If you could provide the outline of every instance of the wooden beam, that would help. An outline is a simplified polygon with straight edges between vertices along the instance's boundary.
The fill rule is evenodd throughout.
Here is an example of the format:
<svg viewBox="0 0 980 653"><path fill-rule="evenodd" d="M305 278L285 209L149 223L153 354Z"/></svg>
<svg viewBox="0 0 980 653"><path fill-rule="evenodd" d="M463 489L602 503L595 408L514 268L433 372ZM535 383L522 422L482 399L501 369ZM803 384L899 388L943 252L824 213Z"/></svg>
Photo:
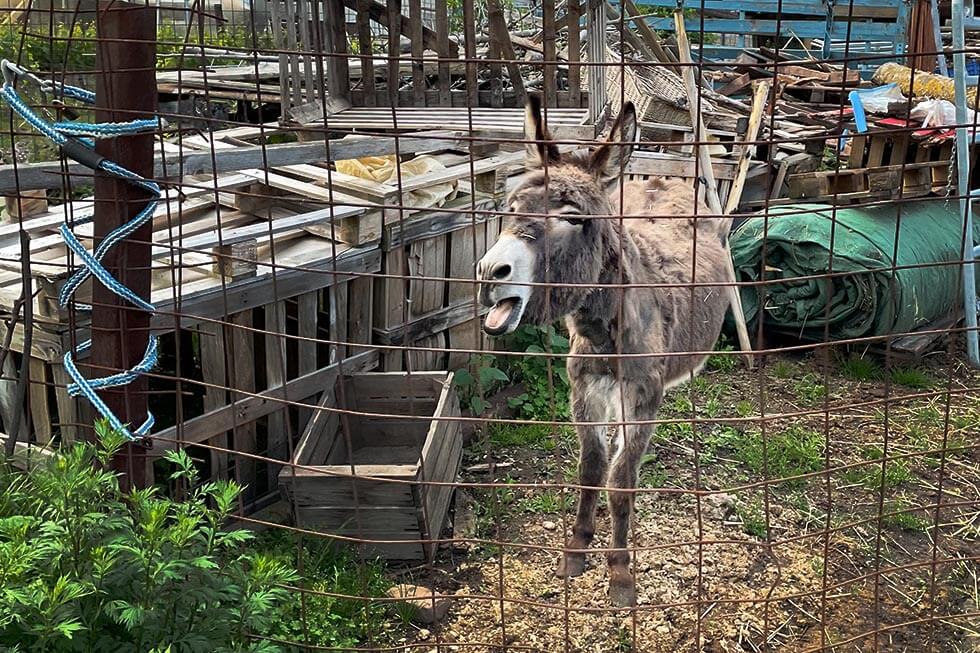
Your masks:
<svg viewBox="0 0 980 653"><path fill-rule="evenodd" d="M680 62L683 66L683 78L687 93L692 123L695 127L696 140L700 143L697 147L697 159L699 163L699 172L705 181L707 202L711 212L716 215L723 215L723 208L720 202L707 139L707 133L698 100L698 89L682 9L678 8L674 12L674 21ZM726 289L735 320L741 350L748 352L752 350L738 287L729 285ZM726 263L731 280L736 281L734 266L728 246L728 242L726 237ZM754 364L752 358L749 354L746 361L750 367Z"/></svg>
<svg viewBox="0 0 980 653"><path fill-rule="evenodd" d="M178 426L171 427L151 436L154 446L147 454L155 457L162 456L164 452L178 448L178 445L198 444L232 429L282 409L285 397L310 397L332 385L339 373L352 374L367 370L376 366L379 356L377 351L372 350L356 354L344 360L242 399L184 422Z"/></svg>
<svg viewBox="0 0 980 653"><path fill-rule="evenodd" d="M390 154L394 152L395 138L376 136L351 136L329 141L329 152L322 139L312 142L257 146L244 146L226 150L213 162L211 152L186 152L154 156L154 179L161 179L200 174L215 174L253 168L274 167L321 161L332 161ZM91 184L93 179L91 169L79 163L69 162L64 167L60 160L38 163L0 166L0 194L15 194L19 189L64 188L67 175L75 186ZM454 132L437 132L423 138L420 133L398 139L399 150L402 154L463 147L462 134Z"/></svg>
<svg viewBox="0 0 980 653"><path fill-rule="evenodd" d="M725 214L730 214L737 209L741 198L747 173L753 155L756 150L756 146L753 142L758 136L762 118L768 97L771 84L770 80L761 80L755 87L752 108L750 113L748 127L745 134L743 143L740 147L738 165L735 176L725 209Z"/></svg>
<svg viewBox="0 0 980 653"><path fill-rule="evenodd" d="M371 19L386 27L389 25L387 5L373 0L368 3L366 7ZM423 44L426 49L435 52L439 52L439 41L437 32L423 25L422 34ZM397 32L410 38L413 32L412 21L414 17L408 17L400 13L400 24L395 26ZM449 56L458 56L458 45L450 41L448 48ZM358 7L358 0L344 0L345 6L356 11Z"/></svg>
<svg viewBox="0 0 980 653"><path fill-rule="evenodd" d="M487 0L489 28L491 33L491 37L495 38L500 49L500 55L506 62L511 83L518 97L523 100L526 96L522 78L514 49L510 39L509 31L507 26L502 7L499 0Z"/></svg>

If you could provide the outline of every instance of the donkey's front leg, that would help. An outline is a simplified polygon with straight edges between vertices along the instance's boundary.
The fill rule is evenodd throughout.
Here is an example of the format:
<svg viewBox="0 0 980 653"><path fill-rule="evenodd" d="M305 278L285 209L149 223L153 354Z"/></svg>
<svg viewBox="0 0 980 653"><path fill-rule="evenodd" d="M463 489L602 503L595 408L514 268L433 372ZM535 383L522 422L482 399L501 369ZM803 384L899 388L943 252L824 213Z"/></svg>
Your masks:
<svg viewBox="0 0 980 653"><path fill-rule="evenodd" d="M595 519L599 490L595 489L604 484L607 465L607 455L605 445L605 429L599 425L580 425L576 426L580 450L578 468L579 485L586 486L580 493L575 521L572 530L572 534L566 544L566 549L556 572L559 577L573 577L584 573L586 558L585 550L591 544L595 531ZM593 416L594 412L588 404L588 397L579 397L574 388L571 397L573 415L576 422L595 422L599 420Z"/></svg>
<svg viewBox="0 0 980 653"><path fill-rule="evenodd" d="M614 606L625 607L636 605L635 579L630 570L630 556L627 546L635 493L609 489L609 499L612 527L611 547L607 557L609 568L609 591L610 601ZM632 424L620 428L626 436L620 439L610 468L609 479L609 488L636 489L639 470L653 430L653 426ZM658 392L656 396L634 406L626 421L654 420L663 393Z"/></svg>

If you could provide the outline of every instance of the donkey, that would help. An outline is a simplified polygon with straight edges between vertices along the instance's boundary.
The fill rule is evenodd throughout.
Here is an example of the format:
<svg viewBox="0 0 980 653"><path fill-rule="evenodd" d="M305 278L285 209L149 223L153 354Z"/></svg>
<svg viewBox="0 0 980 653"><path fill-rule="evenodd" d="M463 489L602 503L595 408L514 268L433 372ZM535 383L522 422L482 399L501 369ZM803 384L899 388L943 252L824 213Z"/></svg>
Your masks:
<svg viewBox="0 0 980 653"><path fill-rule="evenodd" d="M481 303L490 308L482 327L494 337L513 332L522 321L541 325L563 316L571 338L567 368L571 389L571 406L580 447L579 472L581 489L573 528L557 570L558 577L574 577L584 572L588 547L593 539L599 486L608 486L612 531L608 560L610 602L619 607L636 605L636 591L627 541L638 473L665 390L692 379L702 369L707 355L686 352L710 352L717 340L729 302L722 286L731 282L725 246L731 219L694 219L694 188L682 179L663 178L619 184L622 172L632 152L637 129L635 108L627 103L613 125L609 139L591 152L561 154L546 131L538 98L532 96L526 108L527 174L509 196L500 237L477 264ZM615 422L615 451L608 455L606 439L609 424ZM698 213L709 214L702 201Z"/></svg>

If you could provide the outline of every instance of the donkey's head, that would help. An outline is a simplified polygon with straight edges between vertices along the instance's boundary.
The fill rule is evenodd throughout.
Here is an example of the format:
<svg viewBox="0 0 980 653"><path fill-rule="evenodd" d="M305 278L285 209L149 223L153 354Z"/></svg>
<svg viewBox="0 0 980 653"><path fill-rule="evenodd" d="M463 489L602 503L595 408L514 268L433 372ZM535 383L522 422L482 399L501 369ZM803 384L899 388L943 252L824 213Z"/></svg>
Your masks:
<svg viewBox="0 0 980 653"><path fill-rule="evenodd" d="M608 219L591 217L612 215L608 193L617 183L632 151L636 132L636 116L632 103L627 103L613 125L609 139L593 151L561 154L549 136L541 115L540 99L531 95L526 109L527 175L507 198L508 209L499 238L478 264L477 273L481 282L480 301L491 308L484 322L484 330L491 335L502 335L514 331L522 321L541 323L574 312L590 293L587 287L568 287L561 284L594 284L599 280L603 265L608 263L613 239L608 237L612 227Z"/></svg>

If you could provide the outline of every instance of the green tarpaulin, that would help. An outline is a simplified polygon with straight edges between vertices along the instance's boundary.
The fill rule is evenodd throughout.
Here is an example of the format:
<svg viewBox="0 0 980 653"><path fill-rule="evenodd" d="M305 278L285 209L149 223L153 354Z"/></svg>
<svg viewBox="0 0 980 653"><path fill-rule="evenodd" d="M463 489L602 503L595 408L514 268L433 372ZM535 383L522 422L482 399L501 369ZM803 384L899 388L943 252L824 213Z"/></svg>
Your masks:
<svg viewBox="0 0 980 653"><path fill-rule="evenodd" d="M791 330L805 338L824 340L826 325L832 340L908 332L950 314L963 306L959 282L963 267L949 263L959 261L963 224L958 201L931 200L902 204L900 213L897 205L868 208L838 207L835 214L828 205L802 204L781 206L770 211L768 222L761 216L752 217L738 227L731 236L731 248L739 281L763 281L763 252L765 248L765 285L742 287L742 297L747 321L755 320L764 305L766 326ZM791 279L832 273L836 276L810 279ZM975 242L980 242L980 229L975 229Z"/></svg>

